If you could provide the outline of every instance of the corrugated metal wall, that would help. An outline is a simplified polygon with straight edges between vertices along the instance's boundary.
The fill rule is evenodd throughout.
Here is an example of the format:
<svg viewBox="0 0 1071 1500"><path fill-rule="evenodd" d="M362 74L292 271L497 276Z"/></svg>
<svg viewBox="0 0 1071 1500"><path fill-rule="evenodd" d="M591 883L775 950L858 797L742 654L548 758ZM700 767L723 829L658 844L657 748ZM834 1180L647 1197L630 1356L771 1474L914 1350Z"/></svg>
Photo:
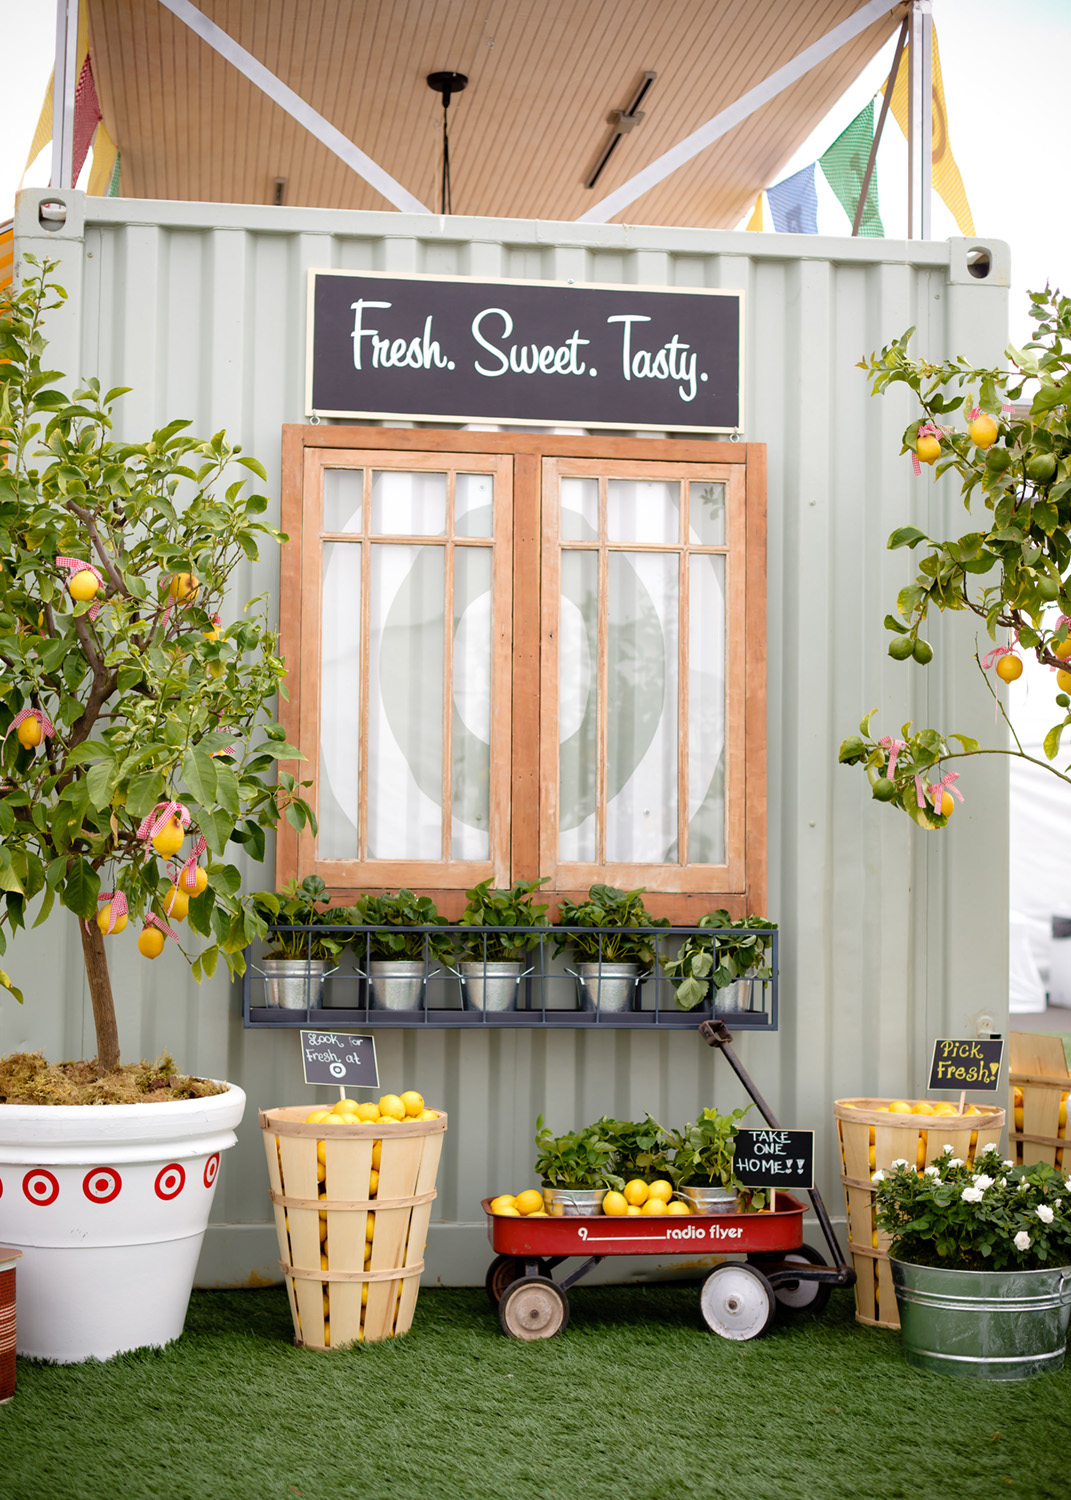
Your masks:
<svg viewBox="0 0 1071 1500"><path fill-rule="evenodd" d="M1008 250L997 241L930 244L462 219L89 199L69 193L67 224L50 234L38 222L39 193L24 192L17 207L15 252L57 257L71 303L52 323L55 366L135 388L120 404L121 433L132 437L181 414L206 435L224 426L267 465L277 502L281 424L303 420L306 269L330 267L746 289L748 438L769 448L769 914L782 924L781 1031L741 1039L739 1051L784 1123L818 1130L820 1183L834 1212L842 1212L830 1101L851 1094L900 1095L921 1089L933 1036L971 1034L977 1012L1007 1017L1007 772L998 760L970 767L960 783L967 800L946 832L928 835L870 800L861 773L836 766L837 744L875 704L885 733L910 719L995 739L991 705L967 651L972 632L962 619L934 622L935 659L928 670L889 661L881 621L910 572L908 555L884 550L889 531L907 522L956 527L962 512L951 484L913 478L898 437L913 414L903 393L871 401L857 360L914 324L918 351L997 363L1006 338ZM706 1105L742 1102L728 1068L692 1035L533 1032L386 1032L376 1041L385 1085L417 1087L451 1115L428 1261L445 1280L479 1280L489 1256L476 1202L487 1191L515 1190L531 1180L533 1120L541 1110L556 1128L572 1128L606 1111L679 1123ZM235 1282L273 1273L275 1257L255 1108L317 1098L302 1082L295 1035L242 1031L238 990L220 977L198 988L172 953L149 966L130 944L115 945L114 976L125 1056L171 1050L188 1067L239 1081L251 1099L238 1147L226 1162L201 1269L202 1281ZM54 1057L92 1052L92 1020L73 919L56 916L12 946L8 964L29 996L24 1010L0 1000L0 1049L41 1048ZM240 576L236 597L278 588L277 560L270 555ZM991 272L983 281L969 274L966 251L979 242L990 251ZM250 888L271 883L270 866L250 871Z"/></svg>

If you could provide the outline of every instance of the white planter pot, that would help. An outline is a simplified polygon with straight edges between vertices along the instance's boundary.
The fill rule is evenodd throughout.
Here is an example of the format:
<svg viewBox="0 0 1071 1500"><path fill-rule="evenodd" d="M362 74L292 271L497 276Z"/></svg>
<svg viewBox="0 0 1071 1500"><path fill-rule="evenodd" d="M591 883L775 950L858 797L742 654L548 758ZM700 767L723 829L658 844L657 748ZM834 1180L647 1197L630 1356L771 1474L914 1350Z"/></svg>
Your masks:
<svg viewBox="0 0 1071 1500"><path fill-rule="evenodd" d="M23 1251L16 1280L17 1353L65 1363L93 1357L104 1359L133 1348L165 1344L181 1335L200 1248L213 1199L221 1152L234 1145L245 1104L245 1092L231 1084L226 1093L205 1098L130 1105L48 1106L0 1105L0 1242Z"/></svg>

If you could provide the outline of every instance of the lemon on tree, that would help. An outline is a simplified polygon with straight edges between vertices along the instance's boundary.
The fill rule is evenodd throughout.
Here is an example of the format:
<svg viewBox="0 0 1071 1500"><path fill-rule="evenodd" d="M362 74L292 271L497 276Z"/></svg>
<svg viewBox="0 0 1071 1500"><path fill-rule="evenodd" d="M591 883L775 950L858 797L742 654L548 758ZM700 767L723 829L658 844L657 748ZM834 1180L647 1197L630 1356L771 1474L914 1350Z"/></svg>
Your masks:
<svg viewBox="0 0 1071 1500"><path fill-rule="evenodd" d="M161 929L154 925L145 925L138 939L138 949L143 956L150 959L155 959L161 954L165 945L165 935Z"/></svg>
<svg viewBox="0 0 1071 1500"><path fill-rule="evenodd" d="M125 898L142 953L161 941L145 914L162 911L168 878L138 830L144 819L171 800L185 807L219 874L189 908L189 922L205 941L192 960L196 979L213 973L220 959L240 976L247 944L265 936L267 925L241 894L242 872L226 858L232 835L240 834L246 856L258 857L284 809L302 828L312 815L293 776L276 775L276 761L297 758L270 713L286 671L263 609L239 596L228 601L241 623L230 632L227 675L213 682L196 651L173 654L183 635L206 632L243 568L280 534L262 518L269 501L250 490L249 480L266 477L261 464L228 443L224 432L204 441L175 421L143 440L115 441L112 407L121 392L104 393L98 381L73 382L70 401L58 394L66 377L45 380L44 314L58 299L51 266L27 258L30 278L0 295L0 465L0 509L7 541L0 553L0 652L9 693L0 706L0 766L7 805L33 806L35 815L0 828L20 888L0 892L0 954L10 931L52 906L64 907L78 925L95 1019L97 1068L103 1075L120 1062L119 1039L98 901L102 886ZM88 622L91 571L58 561L92 556L108 580L108 605ZM52 724L47 755L27 756L47 734L34 716L8 734L16 704L33 704ZM17 994L18 973L0 973L0 982ZM114 922L110 940L127 941Z"/></svg>
<svg viewBox="0 0 1071 1500"><path fill-rule="evenodd" d="M159 855L165 859L173 857L181 847L184 841L185 833L182 823L178 816L172 816L166 824L153 836L151 841L154 848Z"/></svg>

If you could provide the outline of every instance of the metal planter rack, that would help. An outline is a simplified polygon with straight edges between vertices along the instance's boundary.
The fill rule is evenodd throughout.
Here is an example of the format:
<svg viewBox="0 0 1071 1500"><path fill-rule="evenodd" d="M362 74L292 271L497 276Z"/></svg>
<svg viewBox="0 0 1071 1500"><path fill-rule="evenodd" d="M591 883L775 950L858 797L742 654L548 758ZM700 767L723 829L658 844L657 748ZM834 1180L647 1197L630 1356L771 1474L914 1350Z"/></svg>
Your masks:
<svg viewBox="0 0 1071 1500"><path fill-rule="evenodd" d="M730 991L713 992L701 1005L682 1011L675 1002L675 983L663 973L663 960L673 957L684 937L739 937L739 929L717 929L682 926L628 929L629 933L647 938L658 956L652 972L637 983L628 1009L609 1009L602 1001L602 973L613 961L601 957L605 942L621 935L621 928L511 928L456 926L391 927L382 931L422 936L423 970L419 1004L412 1010L390 1009L376 1005L368 977L375 929L359 927L286 926L271 932L305 935L306 951L311 958L316 937L345 938L347 947L323 982L324 1005L313 1004L320 980L308 980L303 1008L268 1007L254 949L248 947L243 985L243 1023L246 1028L336 1027L354 1025L396 1028L534 1027L636 1029L693 1029L700 1021L726 1019L737 1030L775 1031L778 1026L778 930L752 929L770 942L772 979L746 981L745 1008L731 1008ZM488 943L504 932L531 940L521 955L523 973L517 985L515 1007L500 1010L466 1008L457 968L463 940L467 948L482 938L484 983L495 960L487 958ZM592 1009L581 1009L581 988L565 957L553 958L553 947L559 937L573 932L598 939L600 956ZM436 956L435 947L445 940L455 952L449 965Z"/></svg>

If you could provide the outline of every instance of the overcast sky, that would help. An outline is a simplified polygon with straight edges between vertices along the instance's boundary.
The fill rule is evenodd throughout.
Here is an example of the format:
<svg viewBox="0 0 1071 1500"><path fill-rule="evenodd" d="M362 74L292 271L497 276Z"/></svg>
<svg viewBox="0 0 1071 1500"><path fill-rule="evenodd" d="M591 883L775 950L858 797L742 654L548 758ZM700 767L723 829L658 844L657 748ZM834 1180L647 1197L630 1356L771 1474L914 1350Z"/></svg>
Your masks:
<svg viewBox="0 0 1071 1500"><path fill-rule="evenodd" d="M1071 198L1068 193L1066 91L1071 85L1071 0L932 0L938 30L952 146L962 173L978 235L1007 239L1012 248L1011 334L1018 343L1027 335L1025 290L1051 281L1071 292ZM0 55L3 59L4 130L0 139L0 220L9 216L52 66L55 7L51 0L0 0ZM894 43L890 42L780 174L785 177L818 157L879 88L890 66ZM880 206L887 233L895 238L906 234L906 144L890 113L878 158ZM851 226L819 172L819 226L821 234L847 234ZM940 239L959 233L949 213L934 195L933 238ZM29 185L47 184L51 157L46 150L26 177Z"/></svg>

